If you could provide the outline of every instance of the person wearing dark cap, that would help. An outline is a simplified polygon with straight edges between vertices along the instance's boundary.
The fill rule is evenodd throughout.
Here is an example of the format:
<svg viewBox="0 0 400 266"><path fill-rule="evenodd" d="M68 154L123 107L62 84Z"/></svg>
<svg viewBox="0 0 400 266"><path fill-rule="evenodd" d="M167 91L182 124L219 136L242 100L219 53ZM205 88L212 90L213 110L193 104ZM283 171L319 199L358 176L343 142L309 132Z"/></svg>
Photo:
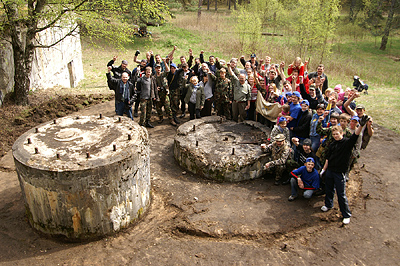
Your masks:
<svg viewBox="0 0 400 266"><path fill-rule="evenodd" d="M326 155L326 159L321 175L325 172L325 186L326 190L325 201L325 205L321 207L321 211L325 212L333 208L333 199L335 191L336 190L339 206L341 212L343 217L343 224L347 224L350 223L351 212L350 211L346 194L345 185L346 187L345 172L347 171L353 149L361 132L362 128L368 121L369 117L363 117L360 121L360 125L352 135L348 138L344 137L343 130L341 126L335 126L331 129L334 140L329 146Z"/></svg>
<svg viewBox="0 0 400 266"><path fill-rule="evenodd" d="M312 144L310 139L308 138L304 140L302 144L300 144L299 139L293 136L292 141L293 143L296 147L297 156L295 156L296 164L297 162L298 166L304 165L305 161L306 163L306 158L310 157L314 159L315 166L316 170L321 168L317 161L317 157L315 153L312 149L311 146Z"/></svg>
<svg viewBox="0 0 400 266"><path fill-rule="evenodd" d="M246 61L244 60L245 56L243 55L241 56L240 61L242 65L246 68L246 62L250 62L250 63L252 67L256 67L256 68L258 67L258 63L257 58L255 53L254 53L250 55L250 60Z"/></svg>
<svg viewBox="0 0 400 266"><path fill-rule="evenodd" d="M307 199L311 198L314 192L320 187L318 171L315 168L315 160L311 157L307 157L305 161L304 165L297 169L292 171L291 174L292 176L290 180L291 186L291 194L287 200L291 201L295 200L298 196L298 188L304 190L303 197Z"/></svg>
<svg viewBox="0 0 400 266"><path fill-rule="evenodd" d="M286 163L290 154L290 148L285 140L285 136L282 134L278 134L274 139L273 143L269 144L270 145L261 144L261 148L263 152L270 155L270 160L264 165L264 169L275 174L275 180L274 185L279 185L284 172L286 169Z"/></svg>
<svg viewBox="0 0 400 266"><path fill-rule="evenodd" d="M113 78L120 79L121 79L122 75L124 72L128 73L129 77L131 76L131 71L127 68L128 64L128 61L126 60L122 60L121 65L117 67L114 66L115 61L117 60L117 56L114 56L113 59L108 62L107 67L109 66L113 67L111 68L111 72L113 73Z"/></svg>

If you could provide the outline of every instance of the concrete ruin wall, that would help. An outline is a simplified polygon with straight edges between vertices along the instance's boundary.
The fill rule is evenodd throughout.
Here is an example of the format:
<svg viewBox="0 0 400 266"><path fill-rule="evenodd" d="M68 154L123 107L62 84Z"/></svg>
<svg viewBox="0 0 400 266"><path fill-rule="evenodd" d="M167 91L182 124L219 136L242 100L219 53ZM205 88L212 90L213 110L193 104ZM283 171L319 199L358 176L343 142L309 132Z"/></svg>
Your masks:
<svg viewBox="0 0 400 266"><path fill-rule="evenodd" d="M56 86L60 86L68 88L76 87L80 81L84 78L83 71L82 56L80 36L77 32L74 36L69 36L53 47L49 48L39 48L35 50L30 78L31 85L30 89L34 90L40 88L46 89ZM13 54L11 45L7 42L2 42L0 50L0 106L1 106L5 95L13 90L14 84L14 75ZM38 42L43 45L48 45L54 43L67 33L69 29L58 29L52 28L42 32L37 35Z"/></svg>

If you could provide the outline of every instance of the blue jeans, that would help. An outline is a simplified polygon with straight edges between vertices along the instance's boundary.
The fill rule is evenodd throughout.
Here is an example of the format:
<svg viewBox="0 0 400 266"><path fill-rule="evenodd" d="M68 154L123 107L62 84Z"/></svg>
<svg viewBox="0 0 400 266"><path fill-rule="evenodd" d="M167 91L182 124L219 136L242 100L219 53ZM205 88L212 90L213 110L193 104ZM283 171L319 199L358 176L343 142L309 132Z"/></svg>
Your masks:
<svg viewBox="0 0 400 266"><path fill-rule="evenodd" d="M117 111L117 115L122 116L125 112L127 115L127 116L133 120L132 111L132 109L130 105L126 104L123 102L118 102L117 104L116 102Z"/></svg>
<svg viewBox="0 0 400 266"><path fill-rule="evenodd" d="M319 135L317 136L310 136L311 142L312 142L312 146L311 147L314 152L318 152L317 151L320 145L320 137Z"/></svg>
<svg viewBox="0 0 400 266"><path fill-rule="evenodd" d="M299 187L298 186L298 182L296 178L292 177L290 181L291 187L291 195L297 197L298 195L298 191ZM315 190L313 189L306 189L303 194L304 198L308 199L311 198Z"/></svg>
<svg viewBox="0 0 400 266"><path fill-rule="evenodd" d="M335 188L337 193L338 201L339 205L343 218L351 218L351 213L349 207L345 189L346 182L344 173L334 172L328 169L326 172L325 177L326 194L325 199L325 205L328 209L333 207L333 200Z"/></svg>

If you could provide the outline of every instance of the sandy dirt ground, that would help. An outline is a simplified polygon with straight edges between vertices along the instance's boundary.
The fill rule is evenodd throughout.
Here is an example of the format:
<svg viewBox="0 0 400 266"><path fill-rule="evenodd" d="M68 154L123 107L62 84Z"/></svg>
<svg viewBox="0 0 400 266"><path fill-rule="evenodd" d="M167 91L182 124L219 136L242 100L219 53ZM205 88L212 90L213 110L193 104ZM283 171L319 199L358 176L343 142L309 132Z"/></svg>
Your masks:
<svg viewBox="0 0 400 266"><path fill-rule="evenodd" d="M165 120L163 124L152 123L157 127L149 130L151 142L151 160L152 202L147 212L137 223L117 234L97 241L82 243L67 243L45 237L32 229L26 219L23 199L14 166L11 151L7 152L0 160L0 265L398 265L400 260L400 210L399 205L400 185L400 139L398 135L375 124L376 133L350 176L348 195L353 216L349 225L343 226L336 201L334 209L326 213L320 211L324 197L320 196L308 200L301 198L289 203L290 186L274 186L271 177L237 183L219 183L200 178L180 168L173 158L173 140L176 130ZM80 115L99 114L113 116L114 102L110 101L79 112Z"/></svg>

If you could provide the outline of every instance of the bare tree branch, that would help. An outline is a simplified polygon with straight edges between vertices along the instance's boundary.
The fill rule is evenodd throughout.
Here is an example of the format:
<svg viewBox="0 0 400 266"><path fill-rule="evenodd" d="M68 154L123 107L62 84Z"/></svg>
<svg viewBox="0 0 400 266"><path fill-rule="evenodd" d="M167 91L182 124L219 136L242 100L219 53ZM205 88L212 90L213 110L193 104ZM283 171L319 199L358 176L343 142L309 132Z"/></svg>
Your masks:
<svg viewBox="0 0 400 266"><path fill-rule="evenodd" d="M50 48L54 46L63 41L66 37L71 36L72 36L75 31L78 27L78 25L77 25L72 29L60 39L57 41L49 45L34 45L34 48Z"/></svg>
<svg viewBox="0 0 400 266"><path fill-rule="evenodd" d="M68 12L72 12L78 9L86 2L89 0L82 0L81 2L74 7L72 8L67 8L63 9L57 17L52 21L45 26L40 28L37 28L35 32L40 32L47 29L51 27L64 15Z"/></svg>

